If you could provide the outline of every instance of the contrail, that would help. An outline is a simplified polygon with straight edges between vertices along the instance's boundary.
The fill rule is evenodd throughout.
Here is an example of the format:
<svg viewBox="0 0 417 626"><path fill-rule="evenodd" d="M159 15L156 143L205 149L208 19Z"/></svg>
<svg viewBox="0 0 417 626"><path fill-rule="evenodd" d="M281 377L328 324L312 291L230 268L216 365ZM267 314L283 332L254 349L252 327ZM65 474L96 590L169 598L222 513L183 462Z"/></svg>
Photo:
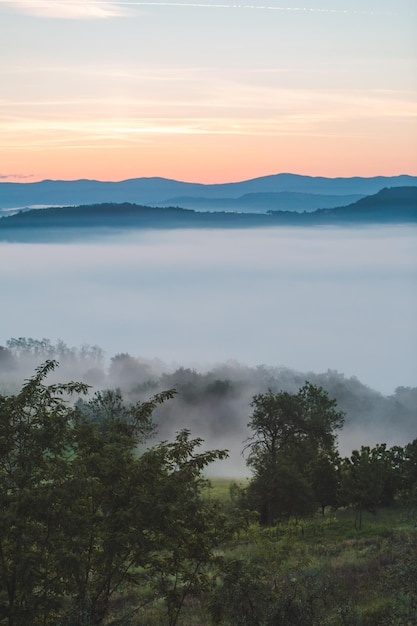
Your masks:
<svg viewBox="0 0 417 626"><path fill-rule="evenodd" d="M45 9L60 6L65 6L69 9L74 9L78 7L90 7L97 10L108 10L104 7L114 8L118 6L157 7L162 7L216 9L246 10L288 12L320 13L333 14L382 15L396 15L396 12L386 11L357 10L353 9L338 9L314 7L302 7L274 6L267 4L258 5L254 4L218 3L200 2L145 2L133 0L88 0L84 2L77 0L0 0L0 4L29 8L31 6Z"/></svg>
<svg viewBox="0 0 417 626"><path fill-rule="evenodd" d="M116 5L144 6L153 7L157 6L161 7L200 8L227 9L242 9L259 10L289 12L309 12L320 13L351 14L376 15L378 14L393 15L393 12L385 11L356 10L346 9L341 9L298 7L292 7L264 5L242 4L217 3L177 2L150 2L115 0L110 3Z"/></svg>

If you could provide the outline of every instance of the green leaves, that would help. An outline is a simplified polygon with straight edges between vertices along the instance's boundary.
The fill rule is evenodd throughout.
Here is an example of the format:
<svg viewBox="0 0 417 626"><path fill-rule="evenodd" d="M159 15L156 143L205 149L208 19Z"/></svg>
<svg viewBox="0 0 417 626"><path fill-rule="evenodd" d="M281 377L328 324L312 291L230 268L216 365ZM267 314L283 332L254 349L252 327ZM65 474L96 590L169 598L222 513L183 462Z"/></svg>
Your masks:
<svg viewBox="0 0 417 626"><path fill-rule="evenodd" d="M256 394L251 405L254 409L249 426L254 430L247 446L250 450L247 464L253 468L254 478L248 490L248 496L260 513L261 523L270 524L279 516L304 515L312 512L317 505L311 475L311 469L320 453L333 451L335 443L335 430L343 425L343 413L337 410L335 401L330 398L325 390L307 382L295 395L284 391L273 393L270 389L264 394Z"/></svg>
<svg viewBox="0 0 417 626"><path fill-rule="evenodd" d="M139 454L138 449L154 431L152 413L160 404L173 397L175 389L159 393L146 402L126 405L119 391L105 391L71 406L68 399L74 394L85 394L89 386L75 382L47 385L44 380L58 365L53 359L40 366L16 396L0 397L0 622L13 626L101 625L109 613L112 596L123 587L142 584L156 598L165 600L169 624L176 624L186 596L203 590L208 583L204 568L213 558L213 550L225 536L227 525L223 514L200 495L205 482L201 474L207 465L226 456L225 450L196 451L202 444L201 439L192 439L188 430L181 431L173 442L163 442Z"/></svg>

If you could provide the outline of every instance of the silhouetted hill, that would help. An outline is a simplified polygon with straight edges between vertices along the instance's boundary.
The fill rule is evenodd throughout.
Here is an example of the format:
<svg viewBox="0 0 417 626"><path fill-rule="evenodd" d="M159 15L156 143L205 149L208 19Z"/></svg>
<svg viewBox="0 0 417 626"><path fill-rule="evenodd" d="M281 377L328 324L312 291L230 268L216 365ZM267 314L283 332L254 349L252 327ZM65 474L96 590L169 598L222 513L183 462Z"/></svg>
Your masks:
<svg viewBox="0 0 417 626"><path fill-rule="evenodd" d="M207 198L184 196L173 198L166 202L159 203L162 206L177 205L181 207L198 211L217 211L263 213L270 211L312 211L322 208L329 208L339 205L350 204L362 198L361 194L340 195L330 194L332 195L282 191L278 192L249 193L236 198Z"/></svg>
<svg viewBox="0 0 417 626"><path fill-rule="evenodd" d="M219 203L216 207L204 204L203 200L220 201L231 199L237 200L248 194L264 194L285 192L289 194L311 194L327 196L345 196L340 202L331 200L330 206L345 205L354 199L347 196L357 195L362 196L373 194L385 187L392 187L417 185L417 177L405 175L390 177L354 178L335 178L313 177L290 174L277 174L239 182L207 185L183 182L162 178L139 178L116 182L107 182L91 180L59 181L48 180L31 183L20 183L0 182L0 208L19 208L36 205L78 205L128 202L142 205L157 204L163 206L180 204L186 208L192 208L200 210L224 210ZM276 209L299 210L299 198L288 195L284 204L268 206L266 210ZM314 204L314 197L302 210L329 207L329 203L323 198L318 205ZM244 210L247 200L243 199L240 210ZM182 198L185 203L179 203L178 198ZM235 205L232 210L238 210Z"/></svg>
<svg viewBox="0 0 417 626"><path fill-rule="evenodd" d="M341 221L344 220L363 221L394 222L409 221L413 222L417 221L417 186L410 187L388 188L383 189L374 195L363 198L352 204L347 206L330 209L323 209L315 212L317 219L324 218L335 218Z"/></svg>
<svg viewBox="0 0 417 626"><path fill-rule="evenodd" d="M24 211L0 219L0 239L11 241L79 237L83 232L93 230L99 234L106 230L114 231L124 229L147 228L248 228L286 225L301 226L359 224L404 223L417 222L417 187L384 189L374 195L360 200L348 206L300 213L287 211L276 211L265 213L199 212L178 207L157 207L141 206L129 203L117 204L113 203L52 208Z"/></svg>
<svg viewBox="0 0 417 626"><path fill-rule="evenodd" d="M320 209L311 213L299 215L303 221L319 224L320 223L341 223L346 222L373 223L371 222L380 223L417 222L417 186L411 186L407 187L385 188L376 194L363 198L352 204L346 206L329 209ZM272 215L279 217L282 212L272 212Z"/></svg>

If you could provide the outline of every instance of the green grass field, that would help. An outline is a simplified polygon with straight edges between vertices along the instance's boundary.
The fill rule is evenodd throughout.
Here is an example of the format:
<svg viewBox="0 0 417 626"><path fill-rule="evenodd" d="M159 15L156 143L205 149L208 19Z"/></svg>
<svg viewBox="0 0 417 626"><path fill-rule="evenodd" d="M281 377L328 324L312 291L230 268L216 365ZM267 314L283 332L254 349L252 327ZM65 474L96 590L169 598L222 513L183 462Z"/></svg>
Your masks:
<svg viewBox="0 0 417 626"><path fill-rule="evenodd" d="M249 478L216 478L208 478L209 483L207 487L204 491L204 495L213 499L216 499L225 504L231 503L231 495L230 490L233 484L243 488L248 484Z"/></svg>

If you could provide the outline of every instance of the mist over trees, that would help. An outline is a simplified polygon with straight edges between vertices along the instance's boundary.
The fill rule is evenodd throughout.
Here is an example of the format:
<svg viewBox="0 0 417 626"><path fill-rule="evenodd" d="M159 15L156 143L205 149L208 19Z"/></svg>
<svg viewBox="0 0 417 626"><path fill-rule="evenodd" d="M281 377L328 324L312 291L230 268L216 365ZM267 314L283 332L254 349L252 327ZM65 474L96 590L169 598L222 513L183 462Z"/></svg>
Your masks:
<svg viewBox="0 0 417 626"><path fill-rule="evenodd" d="M119 389L124 399L130 402L146 400L150 394L174 388L178 391L174 399L157 409L154 416L161 439L173 437L180 428L186 428L206 441L208 446L221 446L230 449L230 459L221 470L232 476L247 474L246 457L241 454L244 443L250 433L248 426L253 396L266 391L296 393L307 382L322 388L337 401L338 410L344 413L344 426L338 434L338 449L342 455L350 454L353 449L365 445L373 446L383 442L390 446L407 444L417 436L417 387L398 387L392 395L385 396L363 384L357 379L332 370L323 373L299 372L283 367L269 367L262 364L256 368L233 362L218 364L204 371L121 353L108 358L98 346L69 347L62 341L53 342L49 339L13 338L0 348L0 393L15 393L24 380L32 375L34 369L47 359L55 359L60 363L59 372L51 372L51 380L81 380L91 386L92 392Z"/></svg>

